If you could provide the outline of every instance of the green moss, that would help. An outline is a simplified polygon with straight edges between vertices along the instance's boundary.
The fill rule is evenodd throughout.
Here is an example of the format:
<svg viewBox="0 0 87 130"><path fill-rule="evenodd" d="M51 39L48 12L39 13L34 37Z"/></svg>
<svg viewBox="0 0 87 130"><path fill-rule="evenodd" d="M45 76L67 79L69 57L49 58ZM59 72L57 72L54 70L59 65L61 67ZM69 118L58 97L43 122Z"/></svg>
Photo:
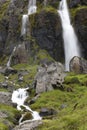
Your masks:
<svg viewBox="0 0 87 130"><path fill-rule="evenodd" d="M11 106L3 104L0 104L0 111L6 114L6 117L5 117L1 119L0 120L0 130L10 130L8 129L15 127L13 126L18 124L18 119L20 118L21 114L19 111Z"/></svg>
<svg viewBox="0 0 87 130"><path fill-rule="evenodd" d="M5 124L2 122L0 122L0 130L9 130L9 127Z"/></svg>
<svg viewBox="0 0 87 130"><path fill-rule="evenodd" d="M65 80L66 82L64 84L72 87L73 91L71 92L56 90L55 90L41 94L40 98L38 98L37 102L36 102L30 106L34 111L34 109L40 111L40 109L44 107L56 109L55 110L59 113L56 115L51 119L47 120L43 120L43 125L39 126L38 130L86 130L87 128L87 122L86 124L87 118L87 88L84 82L87 80L87 75L85 74L76 75L73 73L69 73ZM81 84L84 83L84 85Z"/></svg>
<svg viewBox="0 0 87 130"><path fill-rule="evenodd" d="M79 6L78 8L74 8L70 9L70 11L72 19L73 19L78 11L82 9L87 9L87 6Z"/></svg>
<svg viewBox="0 0 87 130"><path fill-rule="evenodd" d="M2 19L5 14L10 2L10 0L5 1L1 6L0 11L0 21Z"/></svg>
<svg viewBox="0 0 87 130"><path fill-rule="evenodd" d="M0 82L3 82L5 78L4 77L1 73L0 75Z"/></svg>

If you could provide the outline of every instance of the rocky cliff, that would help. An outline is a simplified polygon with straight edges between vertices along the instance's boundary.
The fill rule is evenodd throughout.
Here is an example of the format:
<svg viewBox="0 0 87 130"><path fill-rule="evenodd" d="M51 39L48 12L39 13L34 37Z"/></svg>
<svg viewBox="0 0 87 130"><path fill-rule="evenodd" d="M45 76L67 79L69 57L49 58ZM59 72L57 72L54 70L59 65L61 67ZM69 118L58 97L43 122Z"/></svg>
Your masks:
<svg viewBox="0 0 87 130"><path fill-rule="evenodd" d="M64 67L62 63L64 63L64 52L63 45L62 30L61 21L57 11L59 4L59 0L37 0L37 13L30 15L28 20L27 27L27 31L26 35L21 35L22 20L22 16L28 12L27 8L29 0L0 0L0 130L23 130L27 129L40 130L86 130L87 128L87 83L87 61L82 58L83 57L87 60L87 45L86 47L87 39L87 0L67 0L69 8L71 18L71 22L74 28L77 35L79 41L79 45L81 49L82 57L75 57L71 60L70 65L70 70L73 72L64 72ZM23 112L16 111L16 104L12 104L11 98L13 90L20 88L25 88L27 87L29 88L28 92L29 96L25 102L31 109L39 112L42 117L42 121L35 121L30 123L30 121L25 121L32 118L30 113L23 108ZM22 114L26 115L22 119L23 122L20 126L18 123Z"/></svg>
<svg viewBox="0 0 87 130"><path fill-rule="evenodd" d="M38 51L36 46L38 46L39 50L42 49L46 50L51 57L58 61L64 62L64 52L63 47L62 30L60 18L57 12L58 5L59 1L55 0L55 1L48 0L45 6L43 0L38 0L37 3L37 13L30 16L29 20L30 22L28 23L29 31L27 32L27 36L22 37L21 34L22 19L22 15L27 13L27 10L28 0L11 0L13 1L7 0L3 0L5 1L0 0L0 50L1 60L4 60L6 63L6 57L11 55L9 54L11 54L14 47L20 44L24 43L27 48L24 49L24 54L27 50L27 54L29 58L26 59L26 61L29 60L30 57L33 57L33 61L36 58L38 54L37 54ZM81 47L81 51L83 56L87 59L86 51L87 49L86 45L87 39L86 35L87 29L87 5L86 7L87 3L85 0L84 1L76 0L77 1L68 0L68 4L70 8L72 23L74 26L80 43L79 44ZM23 62L23 61L24 60L20 61L20 57L19 60L14 63L18 63ZM17 58L19 54L16 53L16 56L13 56ZM32 42L33 42L34 46L33 48ZM37 53L33 53L34 52L35 52ZM24 55L20 56L21 57ZM31 37L30 35L31 33Z"/></svg>

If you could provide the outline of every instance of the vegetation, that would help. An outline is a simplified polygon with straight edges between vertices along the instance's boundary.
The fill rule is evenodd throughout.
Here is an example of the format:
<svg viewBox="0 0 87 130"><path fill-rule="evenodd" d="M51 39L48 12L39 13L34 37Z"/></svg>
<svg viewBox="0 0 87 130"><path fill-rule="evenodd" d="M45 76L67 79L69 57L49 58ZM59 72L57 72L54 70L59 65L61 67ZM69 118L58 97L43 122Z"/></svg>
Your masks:
<svg viewBox="0 0 87 130"><path fill-rule="evenodd" d="M10 0L5 1L2 5L0 5L1 6L0 9L0 21L2 19L5 14L10 2Z"/></svg>
<svg viewBox="0 0 87 130"><path fill-rule="evenodd" d="M11 106L6 105L4 104L0 104L0 112L4 113L6 116L7 117L5 117L1 120L0 118L0 130L8 130L14 126L16 124L18 124L18 120L20 117L20 112L16 110L16 109Z"/></svg>
<svg viewBox="0 0 87 130"><path fill-rule="evenodd" d="M66 85L69 89L69 87L73 90L70 92L69 93L65 87L65 91L55 90L41 94L40 98L37 101L37 102L31 105L32 109L38 110L38 111L42 108L46 107L48 108L52 108L56 110L57 111L57 115L54 115L56 116L52 118L54 119L48 119L43 120L43 125L42 125L37 129L40 130L73 130L86 130L87 128L87 122L86 124L87 118L87 85L85 84L87 80L87 75L83 74L82 75L78 75L71 73L66 77L64 85L66 88Z"/></svg>

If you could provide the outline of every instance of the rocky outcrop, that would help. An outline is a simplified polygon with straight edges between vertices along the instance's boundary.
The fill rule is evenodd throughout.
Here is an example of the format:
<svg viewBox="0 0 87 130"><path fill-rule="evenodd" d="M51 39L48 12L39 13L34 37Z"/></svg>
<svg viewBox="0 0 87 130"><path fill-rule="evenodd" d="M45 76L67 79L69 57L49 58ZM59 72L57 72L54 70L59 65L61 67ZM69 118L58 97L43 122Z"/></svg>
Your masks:
<svg viewBox="0 0 87 130"><path fill-rule="evenodd" d="M40 93L53 90L54 89L58 89L58 88L63 90L63 86L62 83L64 82L65 72L64 74L64 69L62 64L58 62L59 63L56 62L54 63L49 64L51 65L44 65L43 67L39 67L38 70L38 71L35 77L35 83L36 81L35 86L37 95L39 93Z"/></svg>
<svg viewBox="0 0 87 130"><path fill-rule="evenodd" d="M50 55L56 60L58 61L62 61L64 58L63 44L62 35L62 30L60 18L58 15L57 10L52 9L48 8L48 10L45 10L45 9L36 14L34 18L34 22L32 26L31 24L32 28L32 35L36 40L38 44L40 47L41 48L47 50ZM32 21L31 22L32 24Z"/></svg>
<svg viewBox="0 0 87 130"><path fill-rule="evenodd" d="M30 121L32 122L28 121L27 121L23 123L19 126L15 127L13 130L25 130L26 127L26 130L33 130L38 129L36 128L40 125L42 125L42 121L37 121L39 120L35 121Z"/></svg>
<svg viewBox="0 0 87 130"><path fill-rule="evenodd" d="M75 8L79 6L80 5L87 5L87 1L85 0L69 0L69 7L71 8Z"/></svg>
<svg viewBox="0 0 87 130"><path fill-rule="evenodd" d="M82 55L86 60L87 58L87 44L86 46L87 42L87 8L83 8L85 9L81 9L76 12L74 19L74 23L76 32L80 43L79 44L81 47L81 51Z"/></svg>
<svg viewBox="0 0 87 130"><path fill-rule="evenodd" d="M79 57L75 57L71 59L73 60L70 61L70 71L77 73L78 73L81 74L79 73L87 74L87 61L84 59Z"/></svg>

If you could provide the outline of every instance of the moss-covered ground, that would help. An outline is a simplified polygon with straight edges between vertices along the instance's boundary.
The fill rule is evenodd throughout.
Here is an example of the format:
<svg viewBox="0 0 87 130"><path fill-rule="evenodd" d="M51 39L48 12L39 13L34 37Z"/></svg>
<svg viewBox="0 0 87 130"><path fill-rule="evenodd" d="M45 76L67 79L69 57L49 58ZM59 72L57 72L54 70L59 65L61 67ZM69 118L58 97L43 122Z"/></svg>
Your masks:
<svg viewBox="0 0 87 130"><path fill-rule="evenodd" d="M73 74L69 74L65 79L65 81L64 85L65 89L64 91L58 90L54 90L50 92L48 92L41 94L40 98L35 103L31 105L31 108L39 111L41 108L45 107L55 109L57 111L57 115L50 119L44 119L43 121L43 125L42 125L37 129L40 130L87 130L87 96L87 83L86 85L87 79L87 75L85 74L78 75L71 73ZM72 91L70 92L67 91L67 88L71 88Z"/></svg>

